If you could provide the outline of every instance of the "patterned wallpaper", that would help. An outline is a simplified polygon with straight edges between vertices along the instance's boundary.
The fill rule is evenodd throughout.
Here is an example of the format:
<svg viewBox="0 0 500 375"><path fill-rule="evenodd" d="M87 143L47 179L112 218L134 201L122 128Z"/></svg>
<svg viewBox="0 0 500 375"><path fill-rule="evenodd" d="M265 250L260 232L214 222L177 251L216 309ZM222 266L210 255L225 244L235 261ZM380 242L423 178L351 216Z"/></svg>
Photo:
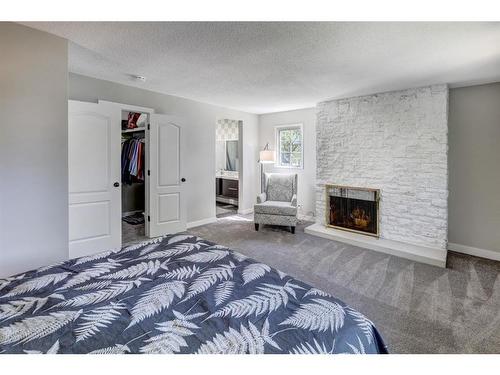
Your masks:
<svg viewBox="0 0 500 375"><path fill-rule="evenodd" d="M238 140L238 120L222 119L217 121L216 134L216 141Z"/></svg>
<svg viewBox="0 0 500 375"><path fill-rule="evenodd" d="M238 120L221 119L217 120L216 133L216 171L225 170L226 168L226 156L225 145L226 141L233 140L238 140Z"/></svg>

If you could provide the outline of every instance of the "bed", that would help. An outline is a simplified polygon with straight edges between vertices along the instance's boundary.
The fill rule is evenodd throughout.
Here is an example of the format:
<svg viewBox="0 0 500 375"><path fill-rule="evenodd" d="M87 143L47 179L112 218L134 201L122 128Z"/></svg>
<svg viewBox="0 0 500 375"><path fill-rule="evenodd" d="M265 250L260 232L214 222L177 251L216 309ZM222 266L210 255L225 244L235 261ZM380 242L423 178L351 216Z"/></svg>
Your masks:
<svg viewBox="0 0 500 375"><path fill-rule="evenodd" d="M0 280L0 353L82 353L105 354L146 353L249 353L253 354L272 353L298 354L329 353L387 353L387 348L375 326L363 315L332 296L267 265L254 261L235 251L188 234L178 234L163 237L119 250L71 260Z"/></svg>

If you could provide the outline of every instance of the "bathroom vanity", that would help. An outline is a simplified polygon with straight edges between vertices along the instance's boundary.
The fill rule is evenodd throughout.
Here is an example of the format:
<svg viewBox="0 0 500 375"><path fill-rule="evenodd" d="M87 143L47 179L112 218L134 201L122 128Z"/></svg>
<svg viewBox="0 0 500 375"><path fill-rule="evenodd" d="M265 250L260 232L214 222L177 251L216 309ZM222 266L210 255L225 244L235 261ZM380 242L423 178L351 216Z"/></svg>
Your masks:
<svg viewBox="0 0 500 375"><path fill-rule="evenodd" d="M236 205L238 205L239 189L239 179L237 175L233 174L216 174L216 201L218 202Z"/></svg>

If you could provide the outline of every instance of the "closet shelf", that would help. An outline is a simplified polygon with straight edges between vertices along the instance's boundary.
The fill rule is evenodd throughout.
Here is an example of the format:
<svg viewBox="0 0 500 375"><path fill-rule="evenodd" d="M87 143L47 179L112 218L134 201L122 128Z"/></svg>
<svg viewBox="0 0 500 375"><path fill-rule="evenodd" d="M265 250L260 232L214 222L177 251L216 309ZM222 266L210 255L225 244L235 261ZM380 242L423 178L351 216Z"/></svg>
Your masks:
<svg viewBox="0 0 500 375"><path fill-rule="evenodd" d="M145 127L138 127L138 128L122 130L122 133L129 133L133 132L144 131L145 129Z"/></svg>

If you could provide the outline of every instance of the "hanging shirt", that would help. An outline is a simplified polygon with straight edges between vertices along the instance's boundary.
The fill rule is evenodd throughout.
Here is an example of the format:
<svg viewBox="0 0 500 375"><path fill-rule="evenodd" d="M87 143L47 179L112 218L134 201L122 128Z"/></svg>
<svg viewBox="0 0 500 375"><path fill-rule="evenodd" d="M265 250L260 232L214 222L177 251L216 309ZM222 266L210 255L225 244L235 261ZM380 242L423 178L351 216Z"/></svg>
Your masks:
<svg viewBox="0 0 500 375"><path fill-rule="evenodd" d="M122 174L122 183L127 184L131 184L134 182L144 182L144 177L143 168L145 159L144 154L144 140L132 138L124 141L122 144L122 157L121 155L122 166L121 170Z"/></svg>

